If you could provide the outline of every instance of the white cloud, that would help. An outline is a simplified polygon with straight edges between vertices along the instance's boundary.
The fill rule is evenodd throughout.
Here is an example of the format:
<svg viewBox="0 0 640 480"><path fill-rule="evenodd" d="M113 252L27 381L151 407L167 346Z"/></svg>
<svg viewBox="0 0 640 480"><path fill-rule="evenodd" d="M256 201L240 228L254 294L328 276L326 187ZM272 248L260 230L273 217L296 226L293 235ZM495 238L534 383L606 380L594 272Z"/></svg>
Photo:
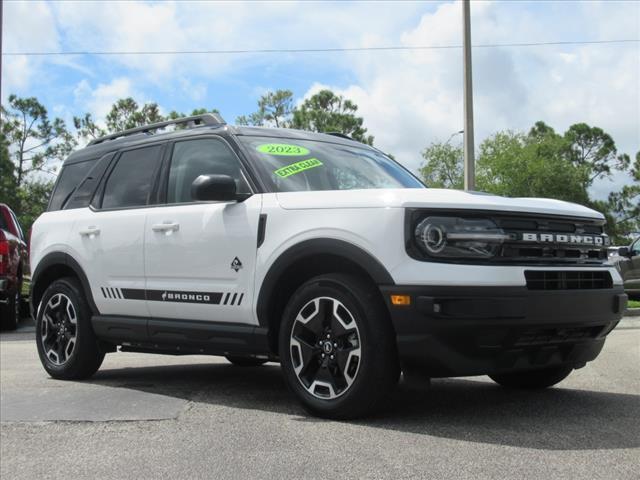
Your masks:
<svg viewBox="0 0 640 480"><path fill-rule="evenodd" d="M134 90L131 79L122 77L113 79L110 83L100 83L94 88L87 80L83 80L76 85L74 92L75 102L79 107L79 111L86 111L91 112L98 121L102 122L113 104L119 99L127 97L132 97L140 101L143 97L142 93Z"/></svg>
<svg viewBox="0 0 640 480"><path fill-rule="evenodd" d="M3 41L3 53L31 51L57 51L59 47L59 36L55 24L55 19L50 7L47 3L39 1L31 2L4 2L2 33ZM3 103L10 93L21 93L28 92L38 80L38 76L42 71L43 59L23 56L3 56L2 81Z"/></svg>
<svg viewBox="0 0 640 480"><path fill-rule="evenodd" d="M395 45L448 45L461 43L461 11L459 3L387 2L141 2L5 2L5 50L83 50L116 51L345 47ZM140 102L158 100L146 94L151 88L198 102L210 100L209 81L224 79L232 90L234 77L261 93L261 86L288 88L287 81L309 78L312 85L307 93L320 89L319 77L331 88L354 100L378 146L412 168L419 166L421 150L434 140L444 140L463 127L461 49L400 52L371 52L295 55L251 55L111 56L95 60L107 75L93 77L86 57L62 60L49 57L46 62L65 62L85 77L75 86L76 112L91 111L100 119L117 98L130 95ZM608 46L474 48L474 100L477 142L496 131L504 128L527 130L536 120L543 120L562 132L571 124L582 121L602 127L614 137L620 150L633 154L640 146L640 48L635 44ZM637 38L640 21L640 3L607 1L573 2L473 2L472 7L472 36L475 44L565 40ZM20 93L37 90L35 82L46 78L43 58L5 57L3 93L13 88ZM249 68L258 66L258 71L271 73L262 77L242 76ZM606 182L598 186L597 194L611 186ZM274 76L283 83L273 86Z"/></svg>
<svg viewBox="0 0 640 480"><path fill-rule="evenodd" d="M527 130L538 120L543 120L561 132L574 123L583 122L599 126L615 137L619 150L634 154L640 147L640 49L637 44L619 46L603 46L507 48L476 48L473 52L475 139L477 143L498 130L507 129ZM358 80L348 85L328 85L334 90L355 101L378 147L393 154L413 170L421 163L419 152L433 140L444 140L463 127L462 80L462 52L458 50L425 50L395 54L363 55L352 65ZM561 25L570 32L579 27L590 32L590 37L580 34L570 39L605 39L630 37L629 32L637 34L640 4L587 3L571 8L571 19L568 11L556 11L554 16L536 19L525 9L510 8L504 3L472 2L472 36L475 44L549 40L558 38L549 25ZM423 15L414 27L400 34L403 45L441 45L461 43L461 13L459 4L441 4L434 12ZM597 184L594 193L600 197L616 186L629 181L627 177L620 175ZM305 96L316 92L321 86L313 84ZM371 45L371 38L363 36L362 44ZM394 43L386 39L377 39L378 44ZM612 29L609 22L618 22L617 29Z"/></svg>

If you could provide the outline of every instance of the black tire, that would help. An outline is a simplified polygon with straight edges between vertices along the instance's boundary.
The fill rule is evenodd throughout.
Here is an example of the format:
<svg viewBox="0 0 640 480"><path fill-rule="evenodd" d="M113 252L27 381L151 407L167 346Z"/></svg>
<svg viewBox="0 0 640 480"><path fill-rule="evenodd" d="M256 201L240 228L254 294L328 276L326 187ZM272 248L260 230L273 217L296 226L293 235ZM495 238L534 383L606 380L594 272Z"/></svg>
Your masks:
<svg viewBox="0 0 640 480"><path fill-rule="evenodd" d="M494 375L490 375L491 379L502 386L510 388L529 389L541 389L553 386L562 381L574 370L571 366L560 366L536 370Z"/></svg>
<svg viewBox="0 0 640 480"><path fill-rule="evenodd" d="M19 284L15 292L12 292L7 295L7 301L8 303L0 305L0 316L2 329L7 330L16 330L20 318L21 288L21 284Z"/></svg>
<svg viewBox="0 0 640 480"><path fill-rule="evenodd" d="M236 366L243 367L255 367L260 366L267 363L268 359L262 359L250 357L234 356L230 355L225 357L229 362Z"/></svg>
<svg viewBox="0 0 640 480"><path fill-rule="evenodd" d="M91 323L91 312L80 284L75 278L67 277L55 281L46 289L42 297L36 321L36 340L39 357L44 368L53 378L68 380L88 378L98 370L104 358L104 353L100 351ZM76 323L73 329L75 336L75 342L68 355L64 352L66 359L57 364L52 357L53 355L60 358L54 349L46 347L43 333L47 332L51 334L57 331L61 338L65 335L59 330L53 330L52 324L45 319L45 311L51 320L58 321L60 325L67 324L70 331L73 324L58 317L56 312L47 308L54 297L72 305L72 310L75 314Z"/></svg>
<svg viewBox="0 0 640 480"><path fill-rule="evenodd" d="M356 276L343 274L328 274L316 277L303 284L291 297L284 311L279 338L279 351L283 372L288 385L307 411L316 416L337 419L352 419L370 414L382 407L399 379L400 369L394 332L386 308L376 287ZM309 311L304 324L295 318L302 316Z"/></svg>

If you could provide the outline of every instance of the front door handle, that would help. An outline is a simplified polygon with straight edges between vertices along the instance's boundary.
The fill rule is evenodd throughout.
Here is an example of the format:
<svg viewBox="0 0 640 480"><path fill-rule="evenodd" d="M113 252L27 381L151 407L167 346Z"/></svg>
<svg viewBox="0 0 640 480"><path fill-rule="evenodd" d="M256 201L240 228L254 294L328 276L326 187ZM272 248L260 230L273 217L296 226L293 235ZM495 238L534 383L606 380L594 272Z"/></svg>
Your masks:
<svg viewBox="0 0 640 480"><path fill-rule="evenodd" d="M79 234L82 236L96 236L100 234L100 229L94 226L90 226L79 230Z"/></svg>
<svg viewBox="0 0 640 480"><path fill-rule="evenodd" d="M152 225L152 230L155 232L165 232L165 233L179 230L179 224L174 222L164 222L160 224L156 224Z"/></svg>

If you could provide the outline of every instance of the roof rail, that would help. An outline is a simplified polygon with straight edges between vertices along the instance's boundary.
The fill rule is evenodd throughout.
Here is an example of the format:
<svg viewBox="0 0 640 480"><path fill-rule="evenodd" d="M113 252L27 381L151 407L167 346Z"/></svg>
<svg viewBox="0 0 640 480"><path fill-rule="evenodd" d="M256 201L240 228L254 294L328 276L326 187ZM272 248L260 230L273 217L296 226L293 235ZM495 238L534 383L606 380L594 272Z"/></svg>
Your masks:
<svg viewBox="0 0 640 480"><path fill-rule="evenodd" d="M339 132L322 132L328 135L334 136L355 141L354 139L346 134Z"/></svg>
<svg viewBox="0 0 640 480"><path fill-rule="evenodd" d="M198 126L219 126L227 124L218 113L208 113L206 114L198 115L180 118L174 120L170 120L137 127L101 137L91 141L88 145L94 145L119 138L142 133L152 133L152 131L159 130L171 125L175 125L192 124L188 127L192 128Z"/></svg>

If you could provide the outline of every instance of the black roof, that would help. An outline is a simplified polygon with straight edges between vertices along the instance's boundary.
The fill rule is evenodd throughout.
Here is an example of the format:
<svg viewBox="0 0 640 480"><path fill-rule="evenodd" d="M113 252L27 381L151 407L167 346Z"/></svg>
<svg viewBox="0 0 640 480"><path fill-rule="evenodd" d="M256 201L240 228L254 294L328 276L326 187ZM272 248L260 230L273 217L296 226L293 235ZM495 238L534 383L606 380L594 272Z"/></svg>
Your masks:
<svg viewBox="0 0 640 480"><path fill-rule="evenodd" d="M372 148L357 141L330 134L310 132L301 130L280 128L237 126L223 124L213 126L204 125L191 128L174 130L169 132L147 133L142 132L120 137L112 140L108 139L87 146L74 152L64 161L63 165L68 165L102 157L108 153L124 148L139 146L156 141L164 141L207 134L213 132L219 135L260 136L287 139L294 139L320 141L352 146L356 145L367 148Z"/></svg>

